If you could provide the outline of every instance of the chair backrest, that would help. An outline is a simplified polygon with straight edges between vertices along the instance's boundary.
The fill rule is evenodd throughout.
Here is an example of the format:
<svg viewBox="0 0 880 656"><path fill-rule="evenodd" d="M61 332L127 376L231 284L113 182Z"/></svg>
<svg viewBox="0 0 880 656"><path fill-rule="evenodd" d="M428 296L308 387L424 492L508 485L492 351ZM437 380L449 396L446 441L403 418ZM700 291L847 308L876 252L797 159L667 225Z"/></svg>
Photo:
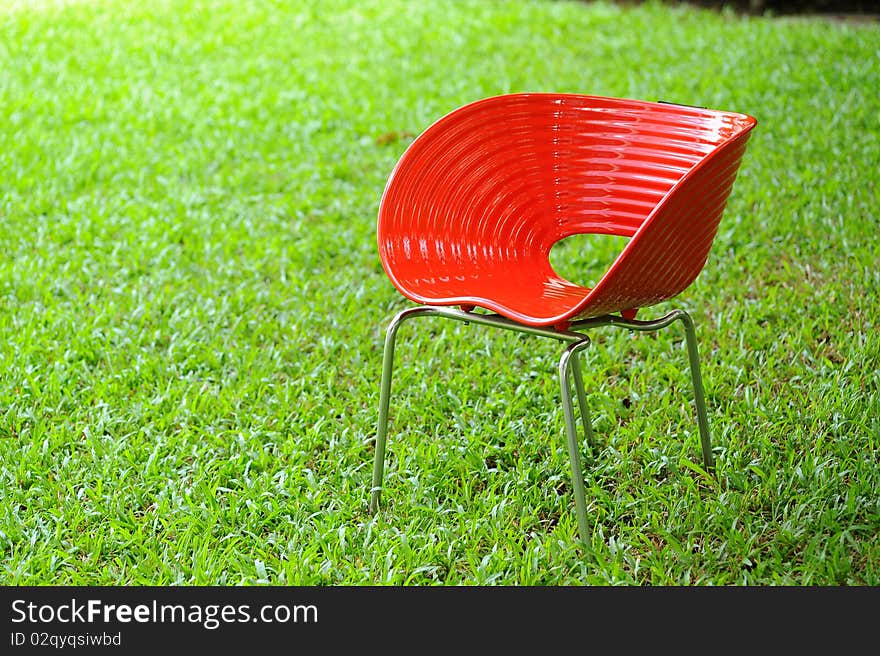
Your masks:
<svg viewBox="0 0 880 656"><path fill-rule="evenodd" d="M400 292L420 302L456 297L457 284L466 290L468 279L494 268L500 273L530 268L562 283L549 264L550 249L557 241L576 234L601 233L632 237L611 267L592 290L585 289L566 311L570 319L648 306L677 295L693 281L704 266L755 119L747 115L672 104L584 95L539 93L498 95L465 105L438 120L417 137L397 163L385 187L379 209L378 240L383 267Z"/></svg>

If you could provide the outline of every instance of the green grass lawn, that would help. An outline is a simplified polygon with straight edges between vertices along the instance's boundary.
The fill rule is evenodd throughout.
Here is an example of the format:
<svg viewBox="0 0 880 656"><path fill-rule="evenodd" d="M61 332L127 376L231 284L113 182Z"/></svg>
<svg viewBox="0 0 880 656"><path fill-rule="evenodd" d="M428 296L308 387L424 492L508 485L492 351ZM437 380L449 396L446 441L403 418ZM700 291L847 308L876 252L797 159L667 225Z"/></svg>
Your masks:
<svg viewBox="0 0 880 656"><path fill-rule="evenodd" d="M0 0L0 570L5 584L455 584L880 585L880 373L878 234L880 227L880 23L746 17L651 3L626 9L607 2L208 1L21 3ZM705 271L678 300L641 313L645 319L684 306L697 324L717 465L714 479L703 473L681 330L669 329L653 336L608 329L594 333L585 376L600 449L585 467L589 509L598 523L591 560L579 549L556 373L559 345L550 340L431 320L409 323L400 332L382 513L367 513L384 330L393 314L408 306L382 271L376 245L376 211L387 175L414 135L458 104L513 91L560 91L672 101L748 113L759 119ZM583 282L601 270L615 247L565 244L553 252L561 272Z"/></svg>

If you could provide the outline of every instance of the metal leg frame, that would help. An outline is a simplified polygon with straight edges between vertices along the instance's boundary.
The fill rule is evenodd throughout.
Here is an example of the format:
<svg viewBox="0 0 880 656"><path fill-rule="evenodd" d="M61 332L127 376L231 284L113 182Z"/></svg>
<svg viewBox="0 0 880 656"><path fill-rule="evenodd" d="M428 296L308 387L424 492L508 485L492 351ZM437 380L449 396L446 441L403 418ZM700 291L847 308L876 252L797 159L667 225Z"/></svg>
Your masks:
<svg viewBox="0 0 880 656"><path fill-rule="evenodd" d="M686 311L677 309L662 317L650 321L628 320L618 316L608 315L571 323L569 331L576 331L609 325L640 331L652 331L661 329L679 320L684 326L696 412L700 434L703 462L706 471L712 471L714 467L709 427L695 331L693 320Z"/></svg>
<svg viewBox="0 0 880 656"><path fill-rule="evenodd" d="M401 324L408 319L421 316L439 316L463 322L492 326L539 336L548 337L569 343L560 358L559 373L569 456L579 535L586 548L590 549L591 527L587 516L583 474L581 466L580 451L569 380L569 370L574 381L583 430L590 447L596 447L586 398L578 354L591 343L582 330L608 325L641 331L651 331L660 329L680 320L684 326L704 463L705 467L711 471L713 467L710 436L694 325L690 316L684 310L675 310L654 321L628 320L618 316L608 315L572 323L568 330L526 326L497 315L468 312L448 307L420 306L401 311L393 319L387 329L384 345L383 364L370 503L370 513L378 512L383 479L389 407L396 336Z"/></svg>

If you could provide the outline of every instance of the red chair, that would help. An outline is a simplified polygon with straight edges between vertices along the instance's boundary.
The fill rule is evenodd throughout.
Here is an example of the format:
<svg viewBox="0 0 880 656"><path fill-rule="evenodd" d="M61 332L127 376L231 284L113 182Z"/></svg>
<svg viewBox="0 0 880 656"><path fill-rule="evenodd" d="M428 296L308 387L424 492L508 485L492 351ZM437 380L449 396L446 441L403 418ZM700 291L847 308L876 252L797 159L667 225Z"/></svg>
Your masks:
<svg viewBox="0 0 880 656"><path fill-rule="evenodd" d="M383 267L398 292L419 305L402 311L391 321L386 334L370 509L377 510L382 486L395 339L401 323L413 317L436 316L533 334L568 342L558 365L579 534L588 549L591 541L569 377L573 378L583 429L591 444L593 436L577 354L590 344L583 330L608 325L640 331L657 330L679 320L684 326L705 468L711 471L713 460L694 327L690 316L680 308L651 321L635 320L637 311L677 296L693 282L704 266L756 119L747 115L668 103L570 94L505 94L467 104L439 119L418 136L398 161L385 186L378 215L378 247ZM571 235L592 233L629 237L615 261L592 289L557 276L549 260L552 245Z"/></svg>

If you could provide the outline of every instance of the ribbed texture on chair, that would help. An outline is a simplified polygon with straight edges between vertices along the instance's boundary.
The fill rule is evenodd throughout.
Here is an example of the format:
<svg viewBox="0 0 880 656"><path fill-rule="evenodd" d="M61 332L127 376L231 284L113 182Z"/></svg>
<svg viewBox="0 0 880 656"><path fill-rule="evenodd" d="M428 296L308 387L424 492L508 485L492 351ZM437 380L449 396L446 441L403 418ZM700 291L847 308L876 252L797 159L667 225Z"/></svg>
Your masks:
<svg viewBox="0 0 880 656"><path fill-rule="evenodd" d="M419 303L441 305L479 305L531 326L557 325L576 319L652 305L677 295L693 282L705 263L755 120L745 115L659 103L568 94L513 94L476 101L443 117L422 133L403 154L387 183L380 206L378 228L379 252L386 272L401 294ZM554 272L548 259L552 246L561 239L586 232L633 237L593 290L563 279Z"/></svg>

